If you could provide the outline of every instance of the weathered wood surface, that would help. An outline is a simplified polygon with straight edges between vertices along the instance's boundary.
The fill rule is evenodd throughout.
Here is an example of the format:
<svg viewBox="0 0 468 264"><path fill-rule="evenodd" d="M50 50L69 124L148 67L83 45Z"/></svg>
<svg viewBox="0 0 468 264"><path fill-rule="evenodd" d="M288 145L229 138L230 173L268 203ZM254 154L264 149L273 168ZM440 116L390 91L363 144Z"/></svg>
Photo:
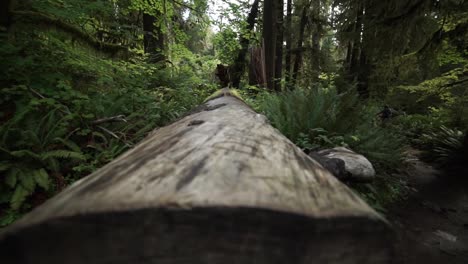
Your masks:
<svg viewBox="0 0 468 264"><path fill-rule="evenodd" d="M356 195L271 126L264 116L256 113L240 100L232 96L223 96L209 101L187 116L168 126L156 130L138 145L101 169L74 184L0 233L0 263L255 263L392 263L392 234L386 222Z"/></svg>

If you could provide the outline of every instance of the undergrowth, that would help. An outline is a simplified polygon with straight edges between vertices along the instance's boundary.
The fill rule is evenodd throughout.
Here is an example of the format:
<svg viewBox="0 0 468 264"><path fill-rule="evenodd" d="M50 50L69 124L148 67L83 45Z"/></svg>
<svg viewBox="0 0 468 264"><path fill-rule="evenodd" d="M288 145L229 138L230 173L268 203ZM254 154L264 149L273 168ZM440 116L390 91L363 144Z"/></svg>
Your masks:
<svg viewBox="0 0 468 264"><path fill-rule="evenodd" d="M264 97L260 107L262 112L268 117L272 124L291 140L307 152L338 146L347 147L365 155L372 161L386 167L390 167L400 162L402 143L390 126L382 126L374 116L379 111L377 107L362 105L355 94L351 92L338 94L334 88L321 88L323 89L303 90L299 89L278 94L269 94Z"/></svg>
<svg viewBox="0 0 468 264"><path fill-rule="evenodd" d="M168 123L198 104L217 88L206 81L208 72L195 74L192 69L184 66L164 67L160 65L147 63L143 55L126 60L111 59L79 45L73 45L58 32L29 32L25 34L18 33L14 41L2 41L0 47L0 69L2 73L0 80L1 97L0 102L0 198L0 227L10 224L22 214L49 198L69 184L90 173L110 161L142 139L150 130Z"/></svg>

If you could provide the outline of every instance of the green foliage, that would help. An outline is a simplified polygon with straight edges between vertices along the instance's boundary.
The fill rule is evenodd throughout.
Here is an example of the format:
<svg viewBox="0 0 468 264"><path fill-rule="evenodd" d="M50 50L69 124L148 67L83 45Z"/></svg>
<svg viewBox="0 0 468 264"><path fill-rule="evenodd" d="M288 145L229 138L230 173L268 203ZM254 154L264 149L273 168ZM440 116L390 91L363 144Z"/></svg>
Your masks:
<svg viewBox="0 0 468 264"><path fill-rule="evenodd" d="M297 89L293 91L284 92L280 94L272 94L265 98L262 109L274 126L276 126L282 133L295 142L299 137L301 133L304 133L311 139L325 131L340 133L348 129L349 123L340 122L340 119L356 113L355 111L350 111L354 106L355 96L347 94L338 95L334 89L325 89L305 90ZM318 128L322 130L315 130Z"/></svg>
<svg viewBox="0 0 468 264"><path fill-rule="evenodd" d="M70 183L90 173L109 162L141 140L152 129L166 124L200 103L215 90L212 73L218 60L211 56L194 55L184 47L174 48L174 60L170 67L147 63L145 56L135 54L124 59L110 58L86 45L71 40L69 34L60 30L45 30L26 21L17 23L10 33L15 36L0 42L0 69L3 73L0 77L0 158L0 185L0 226L7 225L32 207L42 202L45 197L50 197ZM117 33L116 25L129 32L134 29L125 27L122 14L133 15L131 8L123 2L118 14L114 13L116 7L106 1L93 1L83 4L78 1L35 1L31 8L73 24L81 25L84 32L95 34L104 29L114 29L109 34ZM137 31L136 35L123 37L119 34L119 40L112 40L126 45L139 39ZM101 118L122 117L116 122L98 122ZM110 41L111 34L105 36L100 41ZM74 7L69 9L63 6Z"/></svg>
<svg viewBox="0 0 468 264"><path fill-rule="evenodd" d="M458 130L449 128L444 126L440 126L439 128L427 132L421 135L419 143L423 150L426 150L425 154L425 158L438 163L441 165L446 165L451 163L457 160L462 153L464 134L463 132Z"/></svg>
<svg viewBox="0 0 468 264"><path fill-rule="evenodd" d="M345 146L365 155L372 161L384 168L390 168L400 161L402 142L391 127L382 127L374 123L378 108L360 106L355 95L351 93L338 94L335 89L331 87L311 90L296 90L279 94L272 94L265 96L261 108L274 126L295 143L304 149L310 151L338 146Z"/></svg>
<svg viewBox="0 0 468 264"><path fill-rule="evenodd" d="M256 111L258 112L262 112L262 106L265 99L265 97L269 96L269 92L265 89L260 87L248 85L246 84L240 90L236 90L239 92L239 97L241 97L245 103L246 103L250 106Z"/></svg>
<svg viewBox="0 0 468 264"><path fill-rule="evenodd" d="M350 186L371 206L382 214L387 214L387 208L396 202L400 201L406 198L410 191L410 188L407 181L401 178L401 176L384 173L375 179L373 183L367 184L354 184Z"/></svg>
<svg viewBox="0 0 468 264"><path fill-rule="evenodd" d="M396 130L400 131L407 143L410 144L416 148L420 148L423 147L419 144L421 143L420 139L421 135L439 127L446 121L435 113L432 113L427 115L417 114L398 116L393 124Z"/></svg>
<svg viewBox="0 0 468 264"><path fill-rule="evenodd" d="M240 41L241 37L248 39L250 44L254 45L260 42L262 32L260 30L254 31L248 30L247 19L247 15L250 11L251 5L251 1L242 0L238 1L229 1L228 5L220 10L221 21L214 21L214 23L219 29L213 37L213 47L216 55L223 64L232 65L236 59L238 53L241 48Z"/></svg>
<svg viewBox="0 0 468 264"><path fill-rule="evenodd" d="M223 64L231 65L235 61L235 57L238 51L241 47L238 40L237 33L231 28L225 28L216 34L213 39L213 42L217 56Z"/></svg>

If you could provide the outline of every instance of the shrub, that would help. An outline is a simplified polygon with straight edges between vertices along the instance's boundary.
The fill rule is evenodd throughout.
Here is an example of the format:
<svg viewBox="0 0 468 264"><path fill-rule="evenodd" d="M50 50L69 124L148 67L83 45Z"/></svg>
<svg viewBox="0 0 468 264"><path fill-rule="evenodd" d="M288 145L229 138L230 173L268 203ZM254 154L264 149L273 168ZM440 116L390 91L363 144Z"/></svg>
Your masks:
<svg viewBox="0 0 468 264"><path fill-rule="evenodd" d="M411 115L398 116L393 124L395 128L403 135L405 140L410 144L417 148L420 148L420 140L421 135L441 126L443 122L438 116L430 115L413 114Z"/></svg>

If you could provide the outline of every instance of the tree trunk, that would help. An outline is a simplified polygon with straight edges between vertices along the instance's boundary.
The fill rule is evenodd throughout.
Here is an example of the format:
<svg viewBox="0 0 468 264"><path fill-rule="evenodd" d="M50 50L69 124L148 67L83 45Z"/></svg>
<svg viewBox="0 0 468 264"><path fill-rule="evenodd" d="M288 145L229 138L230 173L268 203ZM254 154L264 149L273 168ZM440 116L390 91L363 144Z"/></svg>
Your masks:
<svg viewBox="0 0 468 264"><path fill-rule="evenodd" d="M284 39L283 36L284 30L283 26L284 1L282 0L277 0L276 13L277 18L276 22L277 34L276 41L276 45L275 49L276 49L275 72L275 90L277 91L281 91L282 89L281 84L283 60L283 43Z"/></svg>
<svg viewBox="0 0 468 264"><path fill-rule="evenodd" d="M164 35L162 32L160 25L156 25L156 23L161 24L156 19L156 17L152 15L144 13L143 16L144 45L144 52L150 56L150 62L155 63L165 60L164 51L165 46L164 45Z"/></svg>
<svg viewBox="0 0 468 264"><path fill-rule="evenodd" d="M289 88L289 84L291 77L291 51L292 45L291 47L292 41L292 0L287 0L287 6L286 27L285 32L286 46L285 67L285 82L288 87L286 88Z"/></svg>
<svg viewBox="0 0 468 264"><path fill-rule="evenodd" d="M360 97L365 99L369 97L369 91L368 87L369 77L371 74L371 66L368 59L367 54L367 49L368 45L366 45L367 38L369 33L367 30L368 21L366 18L366 8L363 3L363 5L360 11L362 24L361 29L360 38L360 45L359 64L357 80L358 80L357 86L357 90Z"/></svg>
<svg viewBox="0 0 468 264"><path fill-rule="evenodd" d="M265 86L264 62L263 55L263 46L259 46L257 47L252 47L250 50L250 54L249 81L249 85L258 85Z"/></svg>
<svg viewBox="0 0 468 264"><path fill-rule="evenodd" d="M276 16L276 0L264 0L263 21L263 34L265 54L266 77L267 87L269 90L274 91L275 89L275 83L274 81L275 75L276 37L277 39Z"/></svg>
<svg viewBox="0 0 468 264"><path fill-rule="evenodd" d="M314 84L318 81L320 72L320 47L321 35L322 27L320 17L320 1L316 0L317 1L313 1L313 9L312 7L313 15L313 19L315 22L314 29L312 35L312 54L311 58L312 76L312 80Z"/></svg>
<svg viewBox="0 0 468 264"><path fill-rule="evenodd" d="M363 11L362 4L360 4L357 11L355 24L354 31L354 36L351 56L350 60L350 64L349 75L351 80L353 81L357 81L358 73L359 69L360 55L361 45L362 23Z"/></svg>
<svg viewBox="0 0 468 264"><path fill-rule="evenodd" d="M348 40L346 52L346 56L345 60L343 64L344 68L347 71L345 72L349 72L350 68L351 61L352 47L352 42Z"/></svg>
<svg viewBox="0 0 468 264"><path fill-rule="evenodd" d="M466 162L468 162L468 128L465 132L465 136L464 137L462 151L465 163Z"/></svg>
<svg viewBox="0 0 468 264"><path fill-rule="evenodd" d="M390 263L393 252L391 231L386 222L353 192L271 126L264 116L258 114L226 89L187 116L168 126L156 130L138 145L94 173L78 181L0 233L0 263L65 263L69 264L122 263L258 263Z"/></svg>
<svg viewBox="0 0 468 264"><path fill-rule="evenodd" d="M294 89L294 87L297 81L298 75L299 70L302 63L302 48L304 36L304 33L307 22L307 16L308 10L310 6L310 1L309 3L305 5L302 11L302 13L300 23L300 28L298 40L297 45L298 52L296 54L292 77L292 89Z"/></svg>
<svg viewBox="0 0 468 264"><path fill-rule="evenodd" d="M358 79L357 89L358 93L361 97L362 98L367 98L369 97L368 84L368 80L370 73L370 66L368 62L365 50L363 44L361 44L360 60L359 65L358 76L357 81Z"/></svg>
<svg viewBox="0 0 468 264"><path fill-rule="evenodd" d="M2 0L0 3L0 31L2 26L5 30L8 29L11 23L12 19L11 8L13 4L13 0Z"/></svg>
<svg viewBox="0 0 468 264"><path fill-rule="evenodd" d="M243 35L240 38L240 42L241 48L238 54L233 66L231 68L232 84L234 88L239 88L240 83L245 67L245 61L246 55L248 51L249 39ZM256 0L252 5L250 12L247 19L247 31L252 31L255 25L255 21L258 15L259 0Z"/></svg>

